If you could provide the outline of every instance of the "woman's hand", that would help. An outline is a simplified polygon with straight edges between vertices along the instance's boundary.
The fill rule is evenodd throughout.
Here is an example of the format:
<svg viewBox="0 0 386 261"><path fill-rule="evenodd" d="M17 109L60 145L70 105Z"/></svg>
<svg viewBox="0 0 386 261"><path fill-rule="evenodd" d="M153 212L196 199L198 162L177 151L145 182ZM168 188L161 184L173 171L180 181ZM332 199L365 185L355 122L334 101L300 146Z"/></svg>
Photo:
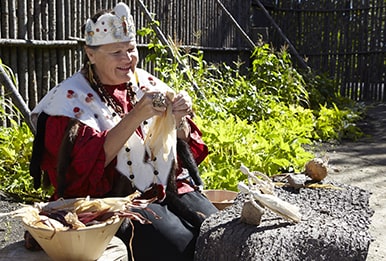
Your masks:
<svg viewBox="0 0 386 261"><path fill-rule="evenodd" d="M176 95L173 101L173 113L175 117L177 123L185 116L190 115L192 111L192 100L188 93L186 91L182 91Z"/></svg>
<svg viewBox="0 0 386 261"><path fill-rule="evenodd" d="M166 110L167 106L170 101L166 98L164 93L157 91L147 91L139 101L134 107L130 113L135 114L142 121L146 120L154 116L158 115L162 115Z"/></svg>
<svg viewBox="0 0 386 261"><path fill-rule="evenodd" d="M182 91L176 95L174 99L172 104L173 106L173 113L175 118L177 131L177 136L182 139L186 141L188 141L190 137L190 126L187 120L186 121L186 116L190 115L192 112L192 100L188 93L186 91Z"/></svg>
<svg viewBox="0 0 386 261"><path fill-rule="evenodd" d="M157 115L162 115L166 110L168 102L171 102L166 99L162 92L156 91L147 91L142 97L134 107L116 126L109 130L104 144L105 156L105 166L107 166L114 158L125 143L136 130L141 123L150 118Z"/></svg>

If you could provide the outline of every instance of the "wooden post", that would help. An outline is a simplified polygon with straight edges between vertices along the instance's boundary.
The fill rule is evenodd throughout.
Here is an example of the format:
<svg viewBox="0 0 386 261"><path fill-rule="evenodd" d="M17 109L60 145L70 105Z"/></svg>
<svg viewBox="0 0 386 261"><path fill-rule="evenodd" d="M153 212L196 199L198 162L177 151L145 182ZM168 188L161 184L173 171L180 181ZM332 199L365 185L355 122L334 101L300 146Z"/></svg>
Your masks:
<svg viewBox="0 0 386 261"><path fill-rule="evenodd" d="M275 21L268 12L264 5L262 4L260 0L255 0L258 5L261 9L265 15L276 29L280 35L289 46L290 49L297 59L300 65L303 69L307 69L309 68L307 64L305 62L303 58L302 59L296 49L282 31L278 24Z"/></svg>
<svg viewBox="0 0 386 261"><path fill-rule="evenodd" d="M11 97L13 101L17 107L21 112L27 124L33 133L35 131L32 125L30 118L30 111L28 107L24 101L22 96L19 93L17 89L10 78L8 76L3 67L4 66L0 66L0 80L9 93L11 93Z"/></svg>
<svg viewBox="0 0 386 261"><path fill-rule="evenodd" d="M220 0L217 0L217 2L219 5L223 10L226 14L227 16L232 22L235 26L238 31L240 32L243 37L248 43L253 50L256 46L252 40L251 40L247 34L241 27L238 23L233 17L232 15L226 8L222 3Z"/></svg>
<svg viewBox="0 0 386 261"><path fill-rule="evenodd" d="M163 44L167 46L169 54L176 59L179 65L179 67L184 69L185 65L181 62L177 54L174 53L173 48L159 27L155 24L153 19L150 13L147 9L142 0L138 0L139 3L142 10L146 15L147 19L152 22L152 26L155 31L157 36ZM186 73L186 70L182 70L185 72L184 74L189 81L191 82L196 93L199 97L203 97L204 96L202 92L200 90L198 86L192 77Z"/></svg>

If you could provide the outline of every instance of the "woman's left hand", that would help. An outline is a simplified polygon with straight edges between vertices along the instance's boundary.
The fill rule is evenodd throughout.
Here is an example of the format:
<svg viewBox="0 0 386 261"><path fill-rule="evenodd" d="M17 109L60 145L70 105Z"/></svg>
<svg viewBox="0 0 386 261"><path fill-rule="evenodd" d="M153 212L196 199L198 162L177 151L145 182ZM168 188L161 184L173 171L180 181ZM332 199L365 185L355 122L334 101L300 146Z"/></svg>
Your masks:
<svg viewBox="0 0 386 261"><path fill-rule="evenodd" d="M190 134L190 127L188 122L186 121L185 116L190 115L192 112L192 100L188 93L186 91L182 91L176 95L173 101L172 106L172 110L175 118L177 131L177 137L186 141L189 141Z"/></svg>
<svg viewBox="0 0 386 261"><path fill-rule="evenodd" d="M175 97L172 104L173 106L172 105L173 114L175 115L176 119L176 120L180 120L183 117L187 115L191 114L192 110L192 100L188 93L185 91L180 91Z"/></svg>

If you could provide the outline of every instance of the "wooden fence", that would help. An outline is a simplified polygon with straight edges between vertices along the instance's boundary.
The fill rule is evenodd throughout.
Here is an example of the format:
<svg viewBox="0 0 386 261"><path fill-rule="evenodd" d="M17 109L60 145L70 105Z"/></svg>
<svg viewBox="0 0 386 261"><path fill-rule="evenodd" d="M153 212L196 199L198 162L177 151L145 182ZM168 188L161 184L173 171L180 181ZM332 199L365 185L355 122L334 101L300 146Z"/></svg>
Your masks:
<svg viewBox="0 0 386 261"><path fill-rule="evenodd" d="M100 9L110 9L115 6L118 0L1 0L0 7L0 57L3 63L11 67L17 76L19 92L24 98L29 107L33 108L45 93L56 84L70 75L80 68L82 60L82 43L76 40L83 38L80 29L85 20ZM161 31L170 36L177 42L190 48L204 49L207 58L214 62L229 62L237 60L239 56L247 60L251 50L240 44L242 42L235 32L235 28L219 6L216 1L174 0L153 0L143 1L130 0L125 2L130 6L138 29L146 25L149 21L140 5L141 1L146 6L148 11L154 14L155 19L161 21ZM248 8L248 0L243 4L237 4L231 0L223 0L221 1L239 13ZM138 37L141 57L145 57L147 53L146 40ZM140 66L147 67L141 59ZM243 17L244 22L244 26L247 22L247 17Z"/></svg>
<svg viewBox="0 0 386 261"><path fill-rule="evenodd" d="M298 51L301 56L307 58L307 64L314 70L320 73L324 73L339 81L341 95L360 101L386 101L385 85L386 77L386 2L382 0L323 0L313 1L301 0L297 1L291 0L282 0L278 1L271 1L267 6L269 12ZM271 30L270 40L278 46L283 43L281 36L277 34L277 30Z"/></svg>
<svg viewBox="0 0 386 261"><path fill-rule="evenodd" d="M385 74L385 4L383 0L263 0L259 1L253 0L236 1L232 0L208 0L204 1L190 0L125 0L131 8L138 29L148 24L148 17L141 6L142 2L160 23L160 30L183 46L204 50L205 58L211 62L224 62L230 64L240 58L248 62L251 51L251 45L242 33L246 33L253 41L257 41L257 33L261 34L277 48L286 43L291 43L294 48L293 57L306 57L307 65L319 73L325 73L339 82L342 95L358 100L371 100L384 101L386 97L384 92ZM119 0L0 0L0 57L3 63L10 66L17 76L19 92L27 103L28 107L32 108L48 90L80 68L83 56L80 29L85 20L98 10L112 8ZM146 40L138 37L141 56L147 55ZM140 67L149 67L141 59ZM259 4L263 3L263 10Z"/></svg>

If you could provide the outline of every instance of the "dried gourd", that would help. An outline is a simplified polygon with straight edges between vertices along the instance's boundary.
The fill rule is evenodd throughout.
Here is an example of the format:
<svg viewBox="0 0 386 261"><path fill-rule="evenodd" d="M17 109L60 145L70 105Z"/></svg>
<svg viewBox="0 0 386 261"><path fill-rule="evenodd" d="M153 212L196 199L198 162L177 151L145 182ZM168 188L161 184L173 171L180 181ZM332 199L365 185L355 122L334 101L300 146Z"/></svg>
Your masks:
<svg viewBox="0 0 386 261"><path fill-rule="evenodd" d="M262 217L264 213L264 206L259 205L253 198L248 201L244 203L241 214L240 219L241 222L252 225L256 225L256 226L260 225Z"/></svg>
<svg viewBox="0 0 386 261"><path fill-rule="evenodd" d="M305 171L306 175L310 177L313 180L318 182L323 180L327 175L327 169L328 161L320 158L315 158L306 163L305 167Z"/></svg>

